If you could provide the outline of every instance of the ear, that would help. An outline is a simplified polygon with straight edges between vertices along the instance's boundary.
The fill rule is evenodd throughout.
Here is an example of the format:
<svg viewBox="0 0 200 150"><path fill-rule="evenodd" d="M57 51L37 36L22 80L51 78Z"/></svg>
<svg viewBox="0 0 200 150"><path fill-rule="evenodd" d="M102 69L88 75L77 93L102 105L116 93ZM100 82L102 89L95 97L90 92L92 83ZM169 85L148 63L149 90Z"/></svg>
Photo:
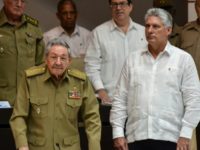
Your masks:
<svg viewBox="0 0 200 150"><path fill-rule="evenodd" d="M168 37L172 32L172 27L167 27L167 31Z"/></svg>
<svg viewBox="0 0 200 150"><path fill-rule="evenodd" d="M58 11L56 14L56 15L59 20L60 20L60 15Z"/></svg>

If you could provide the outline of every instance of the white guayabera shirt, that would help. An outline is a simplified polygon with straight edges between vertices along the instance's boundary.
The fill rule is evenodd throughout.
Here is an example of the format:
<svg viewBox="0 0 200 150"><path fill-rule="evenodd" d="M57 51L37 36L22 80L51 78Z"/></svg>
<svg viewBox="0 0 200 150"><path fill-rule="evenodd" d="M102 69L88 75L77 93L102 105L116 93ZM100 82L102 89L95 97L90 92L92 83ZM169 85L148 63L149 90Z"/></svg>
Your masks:
<svg viewBox="0 0 200 150"><path fill-rule="evenodd" d="M113 128L113 138L124 136L124 127L127 117L126 130L126 135L129 143L136 140L151 139L156 139L176 142L180 136L182 137L191 138L193 129L195 128L200 119L200 88L198 74L192 57L187 53L173 46L168 42L164 50L164 51L160 53L156 59L154 59L148 50L140 51L131 54L127 60L123 68L119 82L117 86L116 91L112 105L110 120Z"/></svg>
<svg viewBox="0 0 200 150"><path fill-rule="evenodd" d="M100 25L93 30L91 40L88 47L86 54L85 61L85 70L95 89L95 90L102 89L106 89L110 97L112 98L115 87L120 75L121 70L126 59L128 55L132 52L145 47L147 43L146 42L144 27L134 22L130 18L130 23L129 28L126 34L120 30L113 20L108 21Z"/></svg>

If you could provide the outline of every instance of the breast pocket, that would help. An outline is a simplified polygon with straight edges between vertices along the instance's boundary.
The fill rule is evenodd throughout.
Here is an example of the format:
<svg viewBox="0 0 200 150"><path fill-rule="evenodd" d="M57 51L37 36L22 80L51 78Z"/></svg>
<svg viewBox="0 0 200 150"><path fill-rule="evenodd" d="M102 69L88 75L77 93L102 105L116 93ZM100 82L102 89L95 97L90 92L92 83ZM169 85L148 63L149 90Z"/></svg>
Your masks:
<svg viewBox="0 0 200 150"><path fill-rule="evenodd" d="M41 37L38 37L38 36L31 33L28 33L27 31L25 39L26 43L26 47L27 51L25 52L27 52L27 56L34 56L35 54L37 42L38 39L41 39Z"/></svg>
<svg viewBox="0 0 200 150"><path fill-rule="evenodd" d="M31 114L33 117L44 118L42 117L47 117L48 113L48 98L30 98L31 108Z"/></svg>
<svg viewBox="0 0 200 150"><path fill-rule="evenodd" d="M76 120L77 118L78 113L80 108L82 104L82 99L67 99L66 103L66 107L67 117L69 120Z"/></svg>

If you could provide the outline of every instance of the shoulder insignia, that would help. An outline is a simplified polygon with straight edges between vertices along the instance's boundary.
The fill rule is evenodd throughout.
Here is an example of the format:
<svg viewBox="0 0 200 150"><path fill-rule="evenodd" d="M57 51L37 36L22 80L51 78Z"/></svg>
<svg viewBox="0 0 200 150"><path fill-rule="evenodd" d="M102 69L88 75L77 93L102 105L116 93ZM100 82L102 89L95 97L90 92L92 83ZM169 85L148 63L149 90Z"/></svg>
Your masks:
<svg viewBox="0 0 200 150"><path fill-rule="evenodd" d="M25 17L26 21L32 24L33 25L38 26L39 25L39 21L27 15L25 15Z"/></svg>
<svg viewBox="0 0 200 150"><path fill-rule="evenodd" d="M68 69L68 74L71 76L73 76L80 79L85 80L86 80L86 74L85 73L75 69Z"/></svg>
<svg viewBox="0 0 200 150"><path fill-rule="evenodd" d="M195 27L194 26L194 22L190 22L186 23L183 27L183 29L187 29Z"/></svg>
<svg viewBox="0 0 200 150"><path fill-rule="evenodd" d="M44 73L45 71L46 70L44 66L38 66L40 67L37 66L33 66L35 67L31 67L30 69L25 70L26 76L29 77L30 77Z"/></svg>

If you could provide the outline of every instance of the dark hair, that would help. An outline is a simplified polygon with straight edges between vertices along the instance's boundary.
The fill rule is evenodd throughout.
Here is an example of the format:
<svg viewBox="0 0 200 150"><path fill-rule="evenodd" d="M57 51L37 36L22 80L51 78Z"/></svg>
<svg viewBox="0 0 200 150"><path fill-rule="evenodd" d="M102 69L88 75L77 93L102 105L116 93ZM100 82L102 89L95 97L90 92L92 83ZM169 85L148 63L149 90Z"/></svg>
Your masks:
<svg viewBox="0 0 200 150"><path fill-rule="evenodd" d="M132 2L132 0L127 0L129 6ZM111 4L111 1L113 0L109 0L109 4Z"/></svg>
<svg viewBox="0 0 200 150"><path fill-rule="evenodd" d="M75 2L72 0L60 0L57 5L57 9L58 13L61 7L62 6L66 3L70 3L74 9L75 12L77 12L77 8Z"/></svg>

